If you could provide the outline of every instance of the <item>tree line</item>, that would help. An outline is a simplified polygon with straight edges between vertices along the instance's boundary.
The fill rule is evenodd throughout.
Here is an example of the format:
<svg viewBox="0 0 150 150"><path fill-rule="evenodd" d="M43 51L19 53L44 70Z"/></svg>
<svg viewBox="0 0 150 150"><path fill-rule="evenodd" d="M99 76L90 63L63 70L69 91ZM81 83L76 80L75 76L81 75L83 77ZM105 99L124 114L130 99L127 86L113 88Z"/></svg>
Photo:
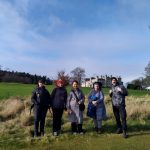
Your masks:
<svg viewBox="0 0 150 150"><path fill-rule="evenodd" d="M12 71L4 70L0 70L0 82L13 82L27 84L37 84L38 82L38 80L42 80L46 83L44 84L52 84L52 80L49 78L45 76L35 75L37 74L33 75L28 73L22 72Z"/></svg>
<svg viewBox="0 0 150 150"><path fill-rule="evenodd" d="M85 76L85 69L81 68L82 67L77 67L70 72L70 75L68 74L63 70L57 72L57 75L56 80L53 80L49 78L46 76L37 75L33 75L29 73L14 71L10 71L10 69L8 68L2 69L2 67L0 64L0 82L12 82L28 84L37 84L39 80L42 80L45 84L49 85L55 83L55 82L57 79L61 79L63 80L65 85L66 85L70 84L73 80L77 80L79 83L80 85Z"/></svg>
<svg viewBox="0 0 150 150"><path fill-rule="evenodd" d="M145 88L150 86L150 60L147 65L144 69L145 73L144 71L144 76L143 77L139 77L139 78L132 81L130 82L132 83L128 83L128 87L126 88L131 89L145 89Z"/></svg>

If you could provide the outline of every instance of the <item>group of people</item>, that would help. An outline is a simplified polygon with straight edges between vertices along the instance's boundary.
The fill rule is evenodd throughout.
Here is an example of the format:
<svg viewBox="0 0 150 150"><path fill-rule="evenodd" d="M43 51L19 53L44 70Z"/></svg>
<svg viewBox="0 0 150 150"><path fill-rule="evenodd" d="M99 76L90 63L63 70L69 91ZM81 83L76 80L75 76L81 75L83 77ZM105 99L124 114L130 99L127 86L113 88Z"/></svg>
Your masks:
<svg viewBox="0 0 150 150"><path fill-rule="evenodd" d="M45 120L48 109L52 109L53 119L53 134L54 136L58 136L61 132L61 124L63 112L66 111L68 112L68 116L69 120L71 123L71 128L72 134L84 134L82 126L83 122L83 113L85 109L85 104L84 106L85 98L85 97L82 91L79 87L79 85L78 81L74 80L72 83L72 87L71 91L67 94L67 90L65 89L63 81L60 79L56 81L56 86L53 90L51 94L48 91L45 87L43 81L39 79L38 85L35 89L32 94L31 100L34 105L34 137L43 136L44 132ZM113 77L112 80L112 86L109 92L110 98L111 96L113 110L116 121L117 127L117 134L123 133L123 137L127 139L127 132L126 134L127 129L126 116L125 101L125 97L128 94L126 88L122 85L120 85L115 77ZM99 82L95 82L92 89L89 93L88 97L87 116L93 118L94 126L94 130L99 133L103 132L102 131L102 121L106 119L107 118L105 105L104 100L104 94L102 90L102 84Z"/></svg>

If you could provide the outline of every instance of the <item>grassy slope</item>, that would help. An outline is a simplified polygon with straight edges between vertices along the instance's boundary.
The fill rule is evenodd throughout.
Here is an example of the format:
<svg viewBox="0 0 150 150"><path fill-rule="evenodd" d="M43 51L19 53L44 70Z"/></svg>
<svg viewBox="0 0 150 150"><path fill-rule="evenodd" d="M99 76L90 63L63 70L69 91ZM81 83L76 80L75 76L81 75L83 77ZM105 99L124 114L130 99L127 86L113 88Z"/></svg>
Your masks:
<svg viewBox="0 0 150 150"><path fill-rule="evenodd" d="M98 135L92 131L91 132L92 127L92 123L91 119L85 118L84 127L87 131L86 135L80 136L81 135L74 136L70 135L70 124L64 125L63 124L64 132L59 138L55 138L48 133L51 133L52 120L48 120L46 124L46 136L40 139L32 139L26 131L27 127L19 129L18 128L10 130L8 134L0 135L0 150L8 150L25 149L34 150L38 149L43 150L51 150L49 149L57 150L61 149L62 150L70 150L70 149L74 150L85 149L89 150L93 149L98 150L96 149L107 150L121 150L119 149L128 150L149 150L150 144L150 121L134 121L128 120L129 129L128 129L130 137L126 140L120 137L121 135L114 134L115 130L114 120L109 120L104 122L104 134ZM0 83L0 89L1 93L0 95L0 99L6 99L10 97L14 97L18 96L22 98L22 97L31 95L31 93L35 85L14 84L6 83ZM150 95L150 92L144 91L135 91L130 89L129 94L137 97L146 95ZM89 92L90 88L84 88L83 90L86 95ZM108 95L108 89L104 89L105 95ZM48 86L49 91L53 90L53 86ZM64 122L67 122L66 116ZM71 87L66 88L69 90ZM1 126L1 121L0 124Z"/></svg>

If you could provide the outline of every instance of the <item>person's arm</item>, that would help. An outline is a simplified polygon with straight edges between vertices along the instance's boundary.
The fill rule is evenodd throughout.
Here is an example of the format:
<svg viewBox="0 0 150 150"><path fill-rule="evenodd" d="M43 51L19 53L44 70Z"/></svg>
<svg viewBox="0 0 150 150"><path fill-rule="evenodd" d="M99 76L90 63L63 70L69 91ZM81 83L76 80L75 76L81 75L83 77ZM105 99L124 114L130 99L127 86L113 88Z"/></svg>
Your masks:
<svg viewBox="0 0 150 150"><path fill-rule="evenodd" d="M72 94L71 91L68 95L67 99L67 103L66 106L69 111L71 108L70 103L72 96Z"/></svg>
<svg viewBox="0 0 150 150"><path fill-rule="evenodd" d="M92 89L88 95L88 102L90 103L94 100L91 99L92 93Z"/></svg>
<svg viewBox="0 0 150 150"><path fill-rule="evenodd" d="M47 90L47 95L48 103L49 109L51 106L51 96L49 92Z"/></svg>
<svg viewBox="0 0 150 150"><path fill-rule="evenodd" d="M85 97L82 91L80 89L81 93L81 98L79 102L78 101L79 104L84 103L85 99Z"/></svg>
<svg viewBox="0 0 150 150"><path fill-rule="evenodd" d="M64 100L64 109L67 110L67 90L65 89L64 98L65 102Z"/></svg>
<svg viewBox="0 0 150 150"><path fill-rule="evenodd" d="M123 86L120 87L121 90L120 91L123 96L128 96L128 92L126 88Z"/></svg>
<svg viewBox="0 0 150 150"><path fill-rule="evenodd" d="M56 92L56 88L55 87L52 91L51 96L51 102L52 102L55 96Z"/></svg>
<svg viewBox="0 0 150 150"><path fill-rule="evenodd" d="M100 94L98 100L95 102L99 103L103 101L104 99L104 95L102 91L100 91L99 94Z"/></svg>
<svg viewBox="0 0 150 150"><path fill-rule="evenodd" d="M31 100L32 103L34 104L38 104L37 99L36 91L35 89L32 93Z"/></svg>
<svg viewBox="0 0 150 150"><path fill-rule="evenodd" d="M113 93L111 88L109 91L109 96L112 97Z"/></svg>

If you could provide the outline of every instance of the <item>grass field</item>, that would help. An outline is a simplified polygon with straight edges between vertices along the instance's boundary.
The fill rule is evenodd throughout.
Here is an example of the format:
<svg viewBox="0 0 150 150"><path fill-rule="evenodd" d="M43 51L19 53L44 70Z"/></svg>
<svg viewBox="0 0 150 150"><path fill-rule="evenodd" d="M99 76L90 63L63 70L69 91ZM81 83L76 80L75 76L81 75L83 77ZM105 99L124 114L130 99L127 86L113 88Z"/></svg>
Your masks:
<svg viewBox="0 0 150 150"><path fill-rule="evenodd" d="M32 92L36 85L30 84L26 84L10 83L0 83L0 89L1 93L0 96L0 100L5 99L7 99L11 97L19 97L21 98L31 95ZM150 91L147 91L143 90L145 91L135 90L129 90L129 95L132 96L141 96L150 95ZM83 92L87 95L89 93L90 89L91 88L82 88ZM46 86L49 91L51 92L54 87L53 85L48 85L50 86ZM108 93L109 89L107 88L103 88L104 94L107 95L108 95ZM67 87L68 92L70 89L70 87Z"/></svg>
<svg viewBox="0 0 150 150"><path fill-rule="evenodd" d="M45 131L46 133L44 137L35 139L32 137L33 129L33 112L31 115L29 114L30 102L30 96L35 85L30 85L11 83L0 83L0 121L0 150L15 150L19 149L24 150L70 150L79 150L83 149L92 150L149 150L150 148L150 91L139 91L129 90L129 95L126 102L127 106L128 120L128 127L129 139L124 139L119 135L115 135L115 122L112 111L111 107L111 103L110 99L108 95L108 89L106 88L103 89L106 97L105 100L108 118L108 120L103 122L103 133L99 134L95 133L92 129L93 127L93 123L91 119L86 117L86 110L84 116L84 128L86 132L84 135L79 135L73 136L70 132L70 124L68 121L67 114L65 111L63 118L62 126L63 130L63 134L58 137L53 137L51 131L52 133L52 115L48 112L46 120ZM83 92L87 95L91 88L83 88ZM54 86L47 86L48 90L51 92ZM71 89L67 86L67 90Z"/></svg>

